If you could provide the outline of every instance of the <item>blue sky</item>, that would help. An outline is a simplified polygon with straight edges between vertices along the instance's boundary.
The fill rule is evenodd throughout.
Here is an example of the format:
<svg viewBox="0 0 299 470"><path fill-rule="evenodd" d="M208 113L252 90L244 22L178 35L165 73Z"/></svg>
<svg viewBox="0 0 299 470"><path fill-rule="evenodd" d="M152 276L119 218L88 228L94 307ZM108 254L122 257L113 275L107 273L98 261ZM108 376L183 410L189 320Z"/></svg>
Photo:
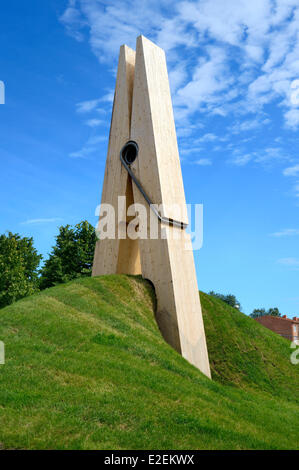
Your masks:
<svg viewBox="0 0 299 470"><path fill-rule="evenodd" d="M85 218L96 225L95 209L100 200L119 47L123 42L134 48L136 36L143 34L166 50L187 203L204 203L204 246L195 255L199 289L236 294L247 314L254 308L276 306L290 317L299 313L298 277L299 273L299 147L299 8L297 0L205 0L172 2L167 0L119 1L73 0L67 1L11 0L1 6L1 29L0 79L5 83L5 104L0 106L1 209L0 234L8 230L34 237L36 247L45 257L50 250L59 225L76 223Z"/></svg>

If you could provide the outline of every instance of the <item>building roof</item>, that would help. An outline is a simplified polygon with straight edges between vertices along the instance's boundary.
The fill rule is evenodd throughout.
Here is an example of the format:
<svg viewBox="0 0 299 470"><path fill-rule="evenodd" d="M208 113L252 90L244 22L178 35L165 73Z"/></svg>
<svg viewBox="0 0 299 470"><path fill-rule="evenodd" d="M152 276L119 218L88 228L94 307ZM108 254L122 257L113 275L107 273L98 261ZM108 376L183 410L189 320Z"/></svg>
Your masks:
<svg viewBox="0 0 299 470"><path fill-rule="evenodd" d="M293 319L288 318L286 315L281 316L281 317L269 315L264 315L255 318L269 318L281 320L285 320L290 322L293 323L299 324L299 317L293 317Z"/></svg>

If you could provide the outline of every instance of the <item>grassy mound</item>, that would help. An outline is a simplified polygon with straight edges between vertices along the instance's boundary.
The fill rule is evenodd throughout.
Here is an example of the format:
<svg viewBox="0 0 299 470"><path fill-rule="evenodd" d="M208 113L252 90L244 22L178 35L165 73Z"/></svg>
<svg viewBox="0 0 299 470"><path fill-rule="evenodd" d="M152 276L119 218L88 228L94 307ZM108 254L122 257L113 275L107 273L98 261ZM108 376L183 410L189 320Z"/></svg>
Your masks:
<svg viewBox="0 0 299 470"><path fill-rule="evenodd" d="M209 380L167 345L162 338L154 319L154 294L150 285L138 277L121 275L77 280L48 290L20 301L0 311L0 340L4 341L6 349L6 365L0 365L0 448L57 449L291 449L298 447L298 403L295 396L298 391L298 367L290 363L290 343L216 298L201 294L213 380Z"/></svg>

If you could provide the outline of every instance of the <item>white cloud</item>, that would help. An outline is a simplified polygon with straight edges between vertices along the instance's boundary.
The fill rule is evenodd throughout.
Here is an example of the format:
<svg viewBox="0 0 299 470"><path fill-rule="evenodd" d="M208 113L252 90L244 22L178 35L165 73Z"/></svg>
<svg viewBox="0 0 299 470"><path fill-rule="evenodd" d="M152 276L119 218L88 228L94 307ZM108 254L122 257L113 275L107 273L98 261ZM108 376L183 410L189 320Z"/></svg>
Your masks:
<svg viewBox="0 0 299 470"><path fill-rule="evenodd" d="M290 257L288 258L282 258L278 260L278 263L286 266L293 267L299 267L299 258Z"/></svg>
<svg viewBox="0 0 299 470"><path fill-rule="evenodd" d="M228 161L234 165L238 166L242 166L246 165L249 161L251 161L253 157L252 154L247 154L238 154Z"/></svg>
<svg viewBox="0 0 299 470"><path fill-rule="evenodd" d="M185 155L191 154L194 155L202 152L202 148L200 147L191 147L187 148L183 148L180 152L180 154Z"/></svg>
<svg viewBox="0 0 299 470"><path fill-rule="evenodd" d="M229 158L228 162L234 164L238 166L243 166L251 161L255 163L261 164L268 167L276 163L280 163L287 160L291 160L291 157L283 151L283 149L279 147L267 147L263 149L256 150L249 153L243 148L239 145L234 149L232 151L233 158ZM229 144L226 149L230 150L233 144ZM245 139L246 144L247 139Z"/></svg>
<svg viewBox="0 0 299 470"><path fill-rule="evenodd" d="M175 48L179 46L185 46L190 48L196 46L196 37L195 33L190 31L186 31L185 24L181 20L179 16L176 17L162 20L159 32L157 34L156 40L163 49L170 51Z"/></svg>
<svg viewBox="0 0 299 470"><path fill-rule="evenodd" d="M174 97L174 106L183 108L188 115L200 110L202 111L207 110L215 114L226 114L225 109L219 104L227 100L227 96L225 99L223 92L233 85L235 80L233 76L229 74L229 70L226 64L226 54L225 50L219 47L211 46L207 46L206 49L208 54L208 58L200 58L197 65L194 68L192 79L183 87L179 89Z"/></svg>
<svg viewBox="0 0 299 470"><path fill-rule="evenodd" d="M104 142L108 139L107 138L106 136L99 135L90 137L81 149L77 151L71 152L69 155L70 158L86 158L90 155L97 151L99 147L99 144Z"/></svg>
<svg viewBox="0 0 299 470"><path fill-rule="evenodd" d="M116 0L111 3L88 0L70 0L67 8L61 18L68 31L78 40L82 40L84 35L89 35L89 42L94 53L101 62L113 62L115 68L120 44L125 43L134 48L136 37L141 33L153 40L166 50L176 118L185 124L196 111L223 116L233 113L240 115L250 112L256 113L262 111L264 106L272 102L281 106L286 126L294 130L299 127L299 107L291 101L293 91L291 85L299 76L299 0L231 0L227 2L220 0L201 0L172 2L168 0L140 0L137 8L132 8L132 2L128 0ZM244 125L244 130L254 129L258 125L252 119L249 129ZM86 112L91 109L83 105L77 111Z"/></svg>
<svg viewBox="0 0 299 470"><path fill-rule="evenodd" d="M72 158L85 158L89 155L95 152L96 148L93 147L83 146L80 150L72 152L69 153L69 157Z"/></svg>
<svg viewBox="0 0 299 470"><path fill-rule="evenodd" d="M36 219L29 219L20 223L23 225L31 225L35 224L52 223L64 220L60 218L38 218Z"/></svg>
<svg viewBox="0 0 299 470"><path fill-rule="evenodd" d="M299 180L295 185L293 189L296 197L299 197Z"/></svg>
<svg viewBox="0 0 299 470"><path fill-rule="evenodd" d="M177 127L177 132L176 130L177 137L181 138L185 138L190 136L196 127L197 126L193 126L188 122L184 122L184 125L179 125L181 126ZM176 119L177 117L176 110L174 110L174 113ZM177 120L178 122L178 119Z"/></svg>
<svg viewBox="0 0 299 470"><path fill-rule="evenodd" d="M260 163L269 164L275 162L275 161L280 162L284 161L289 160L292 158L287 154L279 147L268 147L258 152L257 152L256 156L254 160L255 162Z"/></svg>
<svg viewBox="0 0 299 470"><path fill-rule="evenodd" d="M212 163L211 159L207 158L201 158L201 159L194 161L191 163L201 166L207 166L212 165Z"/></svg>
<svg viewBox="0 0 299 470"><path fill-rule="evenodd" d="M98 119L94 118L95 119L90 119L85 122L85 124L92 128L95 127L99 126L99 125L103 124L103 120Z"/></svg>
<svg viewBox="0 0 299 470"><path fill-rule="evenodd" d="M186 81L187 76L186 63L182 62L184 63L181 63L177 66L170 70L169 75L169 80L171 89L173 93Z"/></svg>
<svg viewBox="0 0 299 470"><path fill-rule="evenodd" d="M235 46L239 45L246 34L247 37L247 45L252 46L261 41L268 29L268 20L270 13L270 2L261 0L230 0L229 4L220 0L203 0L196 2L182 2L179 8L184 19L189 23L193 24L197 30L220 41L224 41Z"/></svg>
<svg viewBox="0 0 299 470"><path fill-rule="evenodd" d="M106 142L107 138L107 136L105 135L95 135L90 137L87 142L87 145L96 145L103 142Z"/></svg>
<svg viewBox="0 0 299 470"><path fill-rule="evenodd" d="M299 235L299 229L283 229L282 231L273 233L272 232L271 236L281 238L279 237L292 236Z"/></svg>
<svg viewBox="0 0 299 470"><path fill-rule="evenodd" d="M283 175L286 176L298 176L299 174L299 164L296 165L291 167L289 167L284 170L283 171Z"/></svg>
<svg viewBox="0 0 299 470"><path fill-rule="evenodd" d="M83 41L84 37L80 30L80 29L86 25L86 23L83 18L79 9L77 8L78 4L77 0L69 0L68 6L62 15L61 14L60 20L65 26L68 33L78 41Z"/></svg>
<svg viewBox="0 0 299 470"><path fill-rule="evenodd" d="M257 118L254 119L241 121L237 123L230 127L230 131L235 134L237 134L241 132L248 131L258 128L262 128L263 125L270 123L270 119L265 119L261 120Z"/></svg>
<svg viewBox="0 0 299 470"><path fill-rule="evenodd" d="M83 101L76 104L76 112L80 114L85 114L90 113L95 111L99 113L104 113L106 112L102 108L98 108L99 104L102 103L112 103L114 98L114 93L111 89L109 91L102 96L102 97L95 99ZM86 121L92 123L93 121L94 125L96 121L91 119L92 120ZM92 124L87 124L92 126L93 128Z"/></svg>
<svg viewBox="0 0 299 470"><path fill-rule="evenodd" d="M95 110L100 102L101 102L101 98L97 99L96 99L80 102L76 104L76 111L79 113L87 113Z"/></svg>
<svg viewBox="0 0 299 470"><path fill-rule="evenodd" d="M291 128L293 129L297 129L299 125L299 109L290 109L284 113L284 116L286 121L286 125Z"/></svg>
<svg viewBox="0 0 299 470"><path fill-rule="evenodd" d="M212 133L206 133L201 137L197 139L196 138L196 143L205 142L210 142L214 141L218 139L219 140L218 136Z"/></svg>
<svg viewBox="0 0 299 470"><path fill-rule="evenodd" d="M114 97L114 92L115 91L111 90L109 92L104 95L103 96L100 100L100 101L104 102L113 103Z"/></svg>

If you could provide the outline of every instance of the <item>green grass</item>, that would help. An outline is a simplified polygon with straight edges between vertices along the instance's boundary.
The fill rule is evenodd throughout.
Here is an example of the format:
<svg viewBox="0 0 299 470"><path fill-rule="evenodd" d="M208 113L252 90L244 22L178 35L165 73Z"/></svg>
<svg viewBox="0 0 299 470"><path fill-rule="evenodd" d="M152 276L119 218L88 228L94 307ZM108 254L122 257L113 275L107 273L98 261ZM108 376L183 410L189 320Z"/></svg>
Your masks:
<svg viewBox="0 0 299 470"><path fill-rule="evenodd" d="M30 449L298 449L298 367L290 363L290 343L221 301L205 294L201 295L213 380L209 380L164 342L155 323L154 312L155 299L151 286L140 278L121 275L81 279L46 290L0 310L0 338L6 345L6 365L0 365L0 448Z"/></svg>

